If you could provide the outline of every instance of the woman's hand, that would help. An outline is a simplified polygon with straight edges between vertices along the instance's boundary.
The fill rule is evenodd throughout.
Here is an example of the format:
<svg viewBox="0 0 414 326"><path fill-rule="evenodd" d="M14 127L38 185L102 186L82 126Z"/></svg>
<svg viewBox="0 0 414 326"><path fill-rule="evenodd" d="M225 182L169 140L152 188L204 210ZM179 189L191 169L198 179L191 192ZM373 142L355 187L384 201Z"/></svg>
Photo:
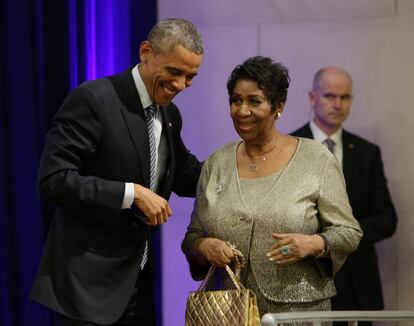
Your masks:
<svg viewBox="0 0 414 326"><path fill-rule="evenodd" d="M275 239L275 243L270 248L266 255L269 261L273 261L279 264L284 264L297 262L310 255L316 256L321 253L324 248L324 242L321 236L317 235L318 234L310 235L292 233L284 234L272 233L272 237Z"/></svg>
<svg viewBox="0 0 414 326"><path fill-rule="evenodd" d="M210 264L216 267L223 267L226 265L230 264L233 259L234 259L234 255L232 249L227 245L225 241L215 238L203 238L198 244L198 248L199 252L203 255Z"/></svg>

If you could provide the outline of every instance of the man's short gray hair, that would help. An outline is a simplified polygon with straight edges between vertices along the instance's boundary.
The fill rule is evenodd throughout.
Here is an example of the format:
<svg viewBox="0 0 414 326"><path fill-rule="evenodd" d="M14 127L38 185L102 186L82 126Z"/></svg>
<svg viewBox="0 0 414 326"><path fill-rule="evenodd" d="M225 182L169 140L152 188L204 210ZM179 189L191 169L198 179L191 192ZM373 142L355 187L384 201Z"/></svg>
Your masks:
<svg viewBox="0 0 414 326"><path fill-rule="evenodd" d="M159 22L154 26L148 35L148 40L151 44L155 52L165 52L171 50L177 45L181 45L188 50L197 54L204 54L204 45L200 34L195 25L188 21L183 19L171 18Z"/></svg>

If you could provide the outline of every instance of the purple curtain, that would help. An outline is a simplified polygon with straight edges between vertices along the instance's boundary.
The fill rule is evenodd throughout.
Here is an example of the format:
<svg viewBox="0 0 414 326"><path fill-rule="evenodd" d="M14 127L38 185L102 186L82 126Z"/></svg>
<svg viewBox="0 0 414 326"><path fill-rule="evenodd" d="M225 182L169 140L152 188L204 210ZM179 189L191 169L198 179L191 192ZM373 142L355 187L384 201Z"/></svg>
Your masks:
<svg viewBox="0 0 414 326"><path fill-rule="evenodd" d="M43 141L52 119L67 93L80 82L121 71L138 62L138 46L156 21L156 2L148 0L61 0L57 1L37 0L1 0L0 6L0 185L0 326L57 325L54 317L48 310L27 298L40 260L44 239L53 207L40 203L37 196L36 185L37 164L42 150Z"/></svg>

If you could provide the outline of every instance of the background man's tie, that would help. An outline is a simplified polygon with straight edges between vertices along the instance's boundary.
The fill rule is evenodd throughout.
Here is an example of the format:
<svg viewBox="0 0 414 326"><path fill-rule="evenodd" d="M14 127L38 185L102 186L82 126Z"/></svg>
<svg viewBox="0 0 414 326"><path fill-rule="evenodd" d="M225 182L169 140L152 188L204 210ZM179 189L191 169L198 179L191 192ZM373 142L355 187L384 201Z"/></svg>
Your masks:
<svg viewBox="0 0 414 326"><path fill-rule="evenodd" d="M145 112L146 116L146 122L148 130L149 139L150 159L150 189L155 192L155 185L156 163L156 150L157 152L156 143L154 129L154 120L156 109L152 104L151 106L147 107ZM143 269L147 261L148 257L148 241L147 239L145 246L140 267Z"/></svg>
<svg viewBox="0 0 414 326"><path fill-rule="evenodd" d="M334 153L335 142L332 139L328 138L326 139L322 142L327 148L328 148L330 152Z"/></svg>

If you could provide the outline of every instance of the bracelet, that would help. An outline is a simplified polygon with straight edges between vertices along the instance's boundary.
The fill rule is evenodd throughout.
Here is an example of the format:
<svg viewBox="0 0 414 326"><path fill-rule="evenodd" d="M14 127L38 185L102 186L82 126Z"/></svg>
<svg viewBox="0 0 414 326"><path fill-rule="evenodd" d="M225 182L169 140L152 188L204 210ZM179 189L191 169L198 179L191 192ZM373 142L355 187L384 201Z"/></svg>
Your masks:
<svg viewBox="0 0 414 326"><path fill-rule="evenodd" d="M327 239L325 235L321 233L316 233L316 235L320 236L323 240L324 244L324 248L323 249L316 257L316 258L320 258L325 256L329 251L329 245Z"/></svg>

